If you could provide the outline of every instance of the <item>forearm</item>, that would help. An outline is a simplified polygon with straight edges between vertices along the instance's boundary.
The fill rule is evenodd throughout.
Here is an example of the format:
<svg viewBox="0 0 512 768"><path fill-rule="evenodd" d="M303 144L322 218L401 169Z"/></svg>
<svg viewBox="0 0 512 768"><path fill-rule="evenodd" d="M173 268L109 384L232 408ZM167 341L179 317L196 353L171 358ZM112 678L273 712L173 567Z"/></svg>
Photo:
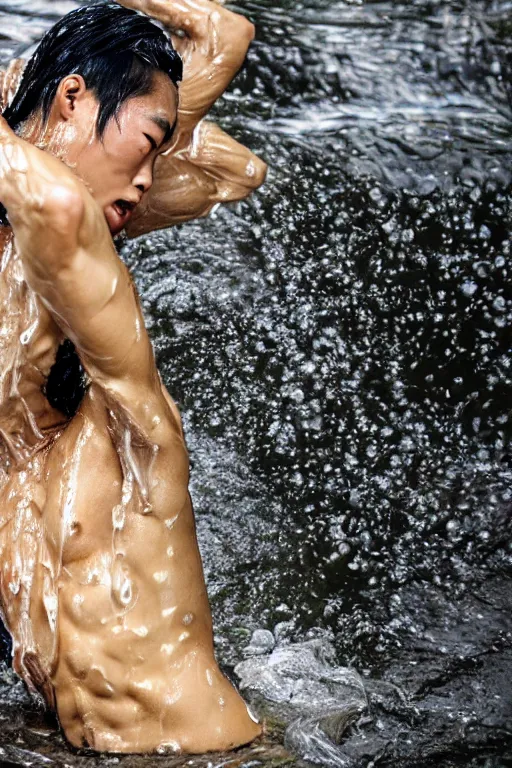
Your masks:
<svg viewBox="0 0 512 768"><path fill-rule="evenodd" d="M26 200L27 184L27 171L29 166L28 153L25 149L22 142L9 127L5 120L0 119L0 200L3 204L12 218L16 220L18 212L23 215L26 204L31 201Z"/></svg>
<svg viewBox="0 0 512 768"><path fill-rule="evenodd" d="M183 60L184 76L179 88L179 105L178 128L175 138L174 151L182 151L189 143L196 126L226 89L242 65L255 31L252 23L243 16L232 12L212 0L118 0L123 6L143 12L161 22L172 32L182 32L182 35L172 34L173 44Z"/></svg>
<svg viewBox="0 0 512 768"><path fill-rule="evenodd" d="M154 183L148 194L135 212L127 227L128 236L133 237L207 215L217 203L241 200L264 183L267 169L266 163L256 156L247 148L237 142L213 123L203 121L196 129L193 141L188 150L178 157L172 154L160 156L155 164Z"/></svg>
<svg viewBox="0 0 512 768"><path fill-rule="evenodd" d="M14 59L9 64L6 70L0 70L0 112L1 114L10 103L16 92L22 76L27 62L23 59Z"/></svg>
<svg viewBox="0 0 512 768"><path fill-rule="evenodd" d="M118 0L119 4L125 7L142 12L160 22L170 30L183 32L191 39L197 42L205 41L209 44L220 43L223 39L211 40L211 24L226 29L232 30L234 24L238 31L246 30L248 34L253 32L254 27L245 17L228 10L218 3L211 0Z"/></svg>

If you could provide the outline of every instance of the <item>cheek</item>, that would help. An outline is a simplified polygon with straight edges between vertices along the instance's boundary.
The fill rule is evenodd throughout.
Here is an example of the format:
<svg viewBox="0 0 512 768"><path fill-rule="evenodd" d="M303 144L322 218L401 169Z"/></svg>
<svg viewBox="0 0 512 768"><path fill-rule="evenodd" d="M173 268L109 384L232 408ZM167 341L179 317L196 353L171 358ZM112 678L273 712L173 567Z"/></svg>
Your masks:
<svg viewBox="0 0 512 768"><path fill-rule="evenodd" d="M105 131L103 145L106 161L108 161L112 168L117 168L121 171L124 167L127 171L132 171L138 167L143 161L144 157L143 147L141 147L140 129L136 132L132 130L126 125L125 121L121 121L121 132L118 130L117 125L111 123Z"/></svg>
<svg viewBox="0 0 512 768"><path fill-rule="evenodd" d="M101 149L91 160L91 169L89 172L94 174L97 178L97 183L104 188L111 185L125 187L130 183L140 161L140 153L136 153L128 147L121 147L112 146Z"/></svg>
<svg viewBox="0 0 512 768"><path fill-rule="evenodd" d="M111 156L96 147L91 147L89 152L83 153L76 168L78 174L101 207L111 203L113 199L119 197L121 192L127 185L126 175L120 171L119 163Z"/></svg>
<svg viewBox="0 0 512 768"><path fill-rule="evenodd" d="M130 182L133 177L144 162L144 155L136 145L125 142L114 147L109 148L109 151L105 154L104 163L108 168L107 172L111 175Z"/></svg>
<svg viewBox="0 0 512 768"><path fill-rule="evenodd" d="M140 144L125 134L119 134L119 130L111 131L112 126L108 126L102 142L97 139L83 147L76 165L76 171L85 183L97 201L101 204L111 203L114 198L123 197L144 160L144 156Z"/></svg>

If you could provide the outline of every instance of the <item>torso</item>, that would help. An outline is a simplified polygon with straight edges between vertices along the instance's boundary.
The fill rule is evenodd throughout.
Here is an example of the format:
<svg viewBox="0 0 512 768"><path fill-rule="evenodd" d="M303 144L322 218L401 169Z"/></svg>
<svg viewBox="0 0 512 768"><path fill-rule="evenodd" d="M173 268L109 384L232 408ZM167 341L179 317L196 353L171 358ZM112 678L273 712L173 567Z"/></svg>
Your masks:
<svg viewBox="0 0 512 768"><path fill-rule="evenodd" d="M22 268L11 249L8 231L0 229L0 253L4 253L0 276L4 313L0 318L1 389L0 404L0 604L13 641L15 668L31 687L56 706L67 737L76 747L85 744L100 750L151 751L157 748L200 752L250 741L259 733L239 696L219 671L213 655L211 620L188 489L188 458L174 404L170 403L170 419L177 420L171 444L157 449L138 430L122 407L93 381L76 414L70 419L50 406L42 391L64 336L50 315L24 282Z"/></svg>

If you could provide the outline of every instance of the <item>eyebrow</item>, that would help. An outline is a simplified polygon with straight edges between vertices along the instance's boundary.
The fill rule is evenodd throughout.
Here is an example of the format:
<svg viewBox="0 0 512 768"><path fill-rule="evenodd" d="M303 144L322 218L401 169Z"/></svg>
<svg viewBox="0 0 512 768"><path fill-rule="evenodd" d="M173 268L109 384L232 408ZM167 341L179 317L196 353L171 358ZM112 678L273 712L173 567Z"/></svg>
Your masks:
<svg viewBox="0 0 512 768"><path fill-rule="evenodd" d="M169 122L166 118L156 115L148 115L149 119L164 132L164 136L163 140L160 146L162 146L169 141L173 134L176 124L176 120L172 127Z"/></svg>

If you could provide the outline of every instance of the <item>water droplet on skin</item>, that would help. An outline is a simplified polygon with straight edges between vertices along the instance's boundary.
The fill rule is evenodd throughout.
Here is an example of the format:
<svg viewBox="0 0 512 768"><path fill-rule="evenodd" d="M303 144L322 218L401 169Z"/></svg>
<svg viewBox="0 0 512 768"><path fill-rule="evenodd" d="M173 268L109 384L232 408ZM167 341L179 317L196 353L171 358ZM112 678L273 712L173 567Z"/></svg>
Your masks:
<svg viewBox="0 0 512 768"><path fill-rule="evenodd" d="M153 578L157 583L161 584L163 583L168 579L169 573L168 571L158 571L153 574Z"/></svg>
<svg viewBox="0 0 512 768"><path fill-rule="evenodd" d="M133 682L133 686L139 689L151 691L153 688L153 684L151 680L147 679L140 681L135 681Z"/></svg>
<svg viewBox="0 0 512 768"><path fill-rule="evenodd" d="M124 526L125 522L125 508L122 504L114 506L112 513L112 522L114 530L122 530Z"/></svg>
<svg viewBox="0 0 512 768"><path fill-rule="evenodd" d="M43 601L47 615L49 624L53 632L57 631L56 630L58 603L57 596L54 594L49 594L45 592L43 596Z"/></svg>
<svg viewBox="0 0 512 768"><path fill-rule="evenodd" d="M119 593L120 601L125 605L129 605L131 601L132 594L132 590L131 583L127 578L123 584L121 589Z"/></svg>
<svg viewBox="0 0 512 768"><path fill-rule="evenodd" d="M255 164L253 160L250 160L247 164L245 173L248 178L252 178L254 177L256 173L256 169Z"/></svg>
<svg viewBox="0 0 512 768"><path fill-rule="evenodd" d="M160 648L161 653L168 655L171 655L175 647L171 644L167 643L168 644L162 644Z"/></svg>
<svg viewBox="0 0 512 768"><path fill-rule="evenodd" d="M135 602L137 596L131 580L128 566L122 563L119 557L114 564L112 571L112 596L117 603L126 608Z"/></svg>
<svg viewBox="0 0 512 768"><path fill-rule="evenodd" d="M180 689L177 684L173 693L166 693L164 696L164 706L172 706L179 701L181 697L181 693Z"/></svg>
<svg viewBox="0 0 512 768"><path fill-rule="evenodd" d="M135 325L136 341L140 343L141 337L141 321L139 316L137 315L136 319L135 320Z"/></svg>
<svg viewBox="0 0 512 768"><path fill-rule="evenodd" d="M182 619L183 624L187 626L191 624L194 618L194 616L192 613L188 613L184 615L183 620Z"/></svg>

